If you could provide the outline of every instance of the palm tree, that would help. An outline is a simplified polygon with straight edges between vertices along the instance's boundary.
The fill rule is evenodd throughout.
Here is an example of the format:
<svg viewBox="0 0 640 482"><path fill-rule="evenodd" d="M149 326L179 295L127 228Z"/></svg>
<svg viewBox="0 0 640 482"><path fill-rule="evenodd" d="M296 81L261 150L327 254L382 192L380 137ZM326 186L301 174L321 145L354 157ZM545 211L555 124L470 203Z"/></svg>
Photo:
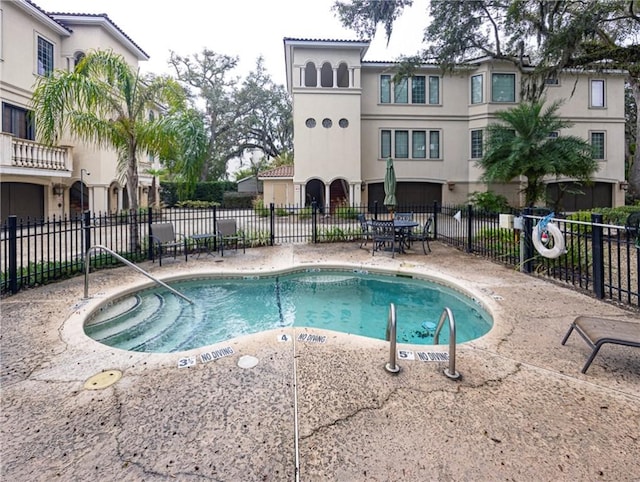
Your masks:
<svg viewBox="0 0 640 482"><path fill-rule="evenodd" d="M94 51L87 54L73 71L57 70L37 80L32 100L38 138L44 143L53 144L59 141L62 135L68 133L79 140L117 151L119 177L126 179L129 206L135 217L138 213L138 158L148 152L156 154L170 149L169 145L175 143L179 136L166 116L148 116L149 111L164 105L173 106L183 105L185 100L184 92L177 82L167 77L141 76L138 70L129 65L122 56L109 51ZM134 251L140 247L137 225L135 221L131 227L131 246Z"/></svg>
<svg viewBox="0 0 640 482"><path fill-rule="evenodd" d="M532 206L544 196L546 183L545 178L549 176L573 178L580 182L590 182L592 174L598 169L597 161L593 159L591 145L583 139L575 136L559 136L561 130L573 126L572 122L560 118L556 113L562 103L556 101L543 111L544 101L523 103L508 110L496 112L496 116L500 122L489 124L487 146L484 154L477 164L484 169L483 179L488 182L508 182L520 176L524 176L528 180L524 189L526 206Z"/></svg>

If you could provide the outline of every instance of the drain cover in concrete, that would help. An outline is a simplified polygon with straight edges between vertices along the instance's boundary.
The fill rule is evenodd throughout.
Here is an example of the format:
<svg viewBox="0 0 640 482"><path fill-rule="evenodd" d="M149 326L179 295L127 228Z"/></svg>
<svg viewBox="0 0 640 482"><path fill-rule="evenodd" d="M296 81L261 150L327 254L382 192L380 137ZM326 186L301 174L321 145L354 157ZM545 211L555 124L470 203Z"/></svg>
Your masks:
<svg viewBox="0 0 640 482"><path fill-rule="evenodd" d="M108 387L118 381L122 376L122 372L118 370L109 370L97 374L91 377L85 382L84 387L85 389L94 390L103 389Z"/></svg>
<svg viewBox="0 0 640 482"><path fill-rule="evenodd" d="M258 363L259 359L255 357L247 355L240 357L238 361L238 366L241 368L251 368L255 367Z"/></svg>

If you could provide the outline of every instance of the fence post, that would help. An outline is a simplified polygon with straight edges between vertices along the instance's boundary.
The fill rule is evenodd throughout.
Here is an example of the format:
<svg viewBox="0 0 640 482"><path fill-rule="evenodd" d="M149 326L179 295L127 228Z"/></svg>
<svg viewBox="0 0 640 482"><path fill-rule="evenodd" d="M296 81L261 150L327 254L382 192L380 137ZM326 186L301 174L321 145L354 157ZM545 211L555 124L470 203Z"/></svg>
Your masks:
<svg viewBox="0 0 640 482"><path fill-rule="evenodd" d="M270 203L270 246L274 246L275 234L275 207L274 203Z"/></svg>
<svg viewBox="0 0 640 482"><path fill-rule="evenodd" d="M603 234L603 227L601 226L603 219L602 215L591 213L592 245L593 275L594 293L598 299L603 299L605 294L604 283L604 257Z"/></svg>
<svg viewBox="0 0 640 482"><path fill-rule="evenodd" d="M470 203L467 206L467 241L466 252L471 253L473 252L472 246L472 242L473 214L473 207Z"/></svg>
<svg viewBox="0 0 640 482"><path fill-rule="evenodd" d="M317 243L317 211L318 211L317 207L317 203L314 198L312 202L312 243Z"/></svg>
<svg viewBox="0 0 640 482"><path fill-rule="evenodd" d="M216 252L218 248L217 245L217 237L218 239L217 232L217 208L214 204L212 208L213 212L213 221L212 228L210 232L214 234L213 239L213 251Z"/></svg>
<svg viewBox="0 0 640 482"><path fill-rule="evenodd" d="M84 242L82 255L82 259L85 260L86 253L87 253L91 246L91 228L90 224L91 220L91 211L87 210L82 213L82 218L83 236Z"/></svg>
<svg viewBox="0 0 640 482"><path fill-rule="evenodd" d="M15 295L18 291L17 274L17 216L11 214L8 218L8 252L9 288L11 293Z"/></svg>
<svg viewBox="0 0 640 482"><path fill-rule="evenodd" d="M525 273L532 273L533 269L533 259L534 255L532 239L533 221L530 217L532 210L528 207L523 210L523 230L521 234L523 241L521 248L523 251L523 256L522 271Z"/></svg>
<svg viewBox="0 0 640 482"><path fill-rule="evenodd" d="M438 216L437 216L440 210L438 201L436 199L433 204L433 239L437 241L438 229Z"/></svg>
<svg viewBox="0 0 640 482"><path fill-rule="evenodd" d="M150 206L148 210L147 220L148 228L148 248L147 252L148 258L149 260L153 260L154 255L153 250L153 243L151 239L151 226L153 222L153 207Z"/></svg>

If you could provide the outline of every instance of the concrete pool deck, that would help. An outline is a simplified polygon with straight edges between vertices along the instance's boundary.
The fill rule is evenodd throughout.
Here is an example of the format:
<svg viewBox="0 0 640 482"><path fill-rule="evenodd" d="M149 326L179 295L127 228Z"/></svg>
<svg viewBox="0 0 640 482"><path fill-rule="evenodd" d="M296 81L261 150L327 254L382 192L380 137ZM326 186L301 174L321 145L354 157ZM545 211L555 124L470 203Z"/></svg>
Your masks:
<svg viewBox="0 0 640 482"><path fill-rule="evenodd" d="M487 336L458 346L456 367L463 379L454 382L442 374L448 363L398 360L402 372L394 376L383 369L389 358L389 342L312 329L282 329L291 336L289 342L280 341L282 333L268 332L189 352L198 362L189 368L177 368L185 354L145 354L120 351L97 344L80 333L71 321L84 309L82 276L2 299L1 354L2 409L0 479L15 481L65 480L296 481L296 465L300 481L546 480L551 481L601 480L622 481L640 480L640 350L606 344L585 375L579 373L591 349L574 333L564 347L560 343L572 320L583 314L637 321L639 314L433 242L431 254L375 255L353 243L330 245L290 245L252 249L218 256L140 265L158 277L209 272L256 272L302 265L347 263L364 269L376 267L452 279L475 294L492 311L497 325ZM139 274L125 267L90 274L89 294L94 299L147 281ZM107 371L122 372L122 378L102 389L86 389L85 381ZM199 354L230 347L233 353L202 364ZM326 343L307 343L296 339L302 333L326 335ZM238 361L246 355L259 359L255 368L239 368ZM426 347L399 344L399 348L415 352Z"/></svg>

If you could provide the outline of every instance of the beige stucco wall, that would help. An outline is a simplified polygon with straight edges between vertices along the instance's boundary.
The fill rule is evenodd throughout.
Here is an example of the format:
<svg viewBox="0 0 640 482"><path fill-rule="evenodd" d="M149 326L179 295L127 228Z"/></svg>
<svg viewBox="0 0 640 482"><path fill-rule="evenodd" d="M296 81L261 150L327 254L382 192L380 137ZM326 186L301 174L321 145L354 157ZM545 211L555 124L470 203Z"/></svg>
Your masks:
<svg viewBox="0 0 640 482"><path fill-rule="evenodd" d="M2 101L24 109L30 109L32 92L37 77L37 40L39 35L53 45L54 69L69 69L74 67L73 59L77 52L87 52L93 49L110 50L123 55L126 61L137 67L139 52L133 52L129 45L124 45L107 29L97 23L91 25L73 24L71 33L58 26L35 8L24 8L17 2L3 0L0 7L2 11L1 39L0 86L0 96ZM84 180L89 189L88 198L91 211L115 211L118 206L122 206L122 195L118 196L109 191L109 187L119 184L117 170L117 157L114 151L84 144L78 139L65 135L61 140L60 145L72 146L73 160L69 171L48 172L41 169L34 169L27 173L14 173L15 169L4 168L1 181L36 184L44 186L45 216L69 214L69 187L80 178L81 168L91 175L85 175ZM62 195L53 194L53 185L64 185L65 189ZM150 177L143 174L141 167L141 185L150 186ZM140 202L142 206L146 205L146 197L140 188ZM3 159L2 166L10 166L10 159ZM147 162L146 156L142 154L140 161Z"/></svg>
<svg viewBox="0 0 640 482"><path fill-rule="evenodd" d="M272 203L279 206L282 205L292 205L297 204L297 200L295 196L293 181L288 179L263 179L263 198L264 204L267 208Z"/></svg>

